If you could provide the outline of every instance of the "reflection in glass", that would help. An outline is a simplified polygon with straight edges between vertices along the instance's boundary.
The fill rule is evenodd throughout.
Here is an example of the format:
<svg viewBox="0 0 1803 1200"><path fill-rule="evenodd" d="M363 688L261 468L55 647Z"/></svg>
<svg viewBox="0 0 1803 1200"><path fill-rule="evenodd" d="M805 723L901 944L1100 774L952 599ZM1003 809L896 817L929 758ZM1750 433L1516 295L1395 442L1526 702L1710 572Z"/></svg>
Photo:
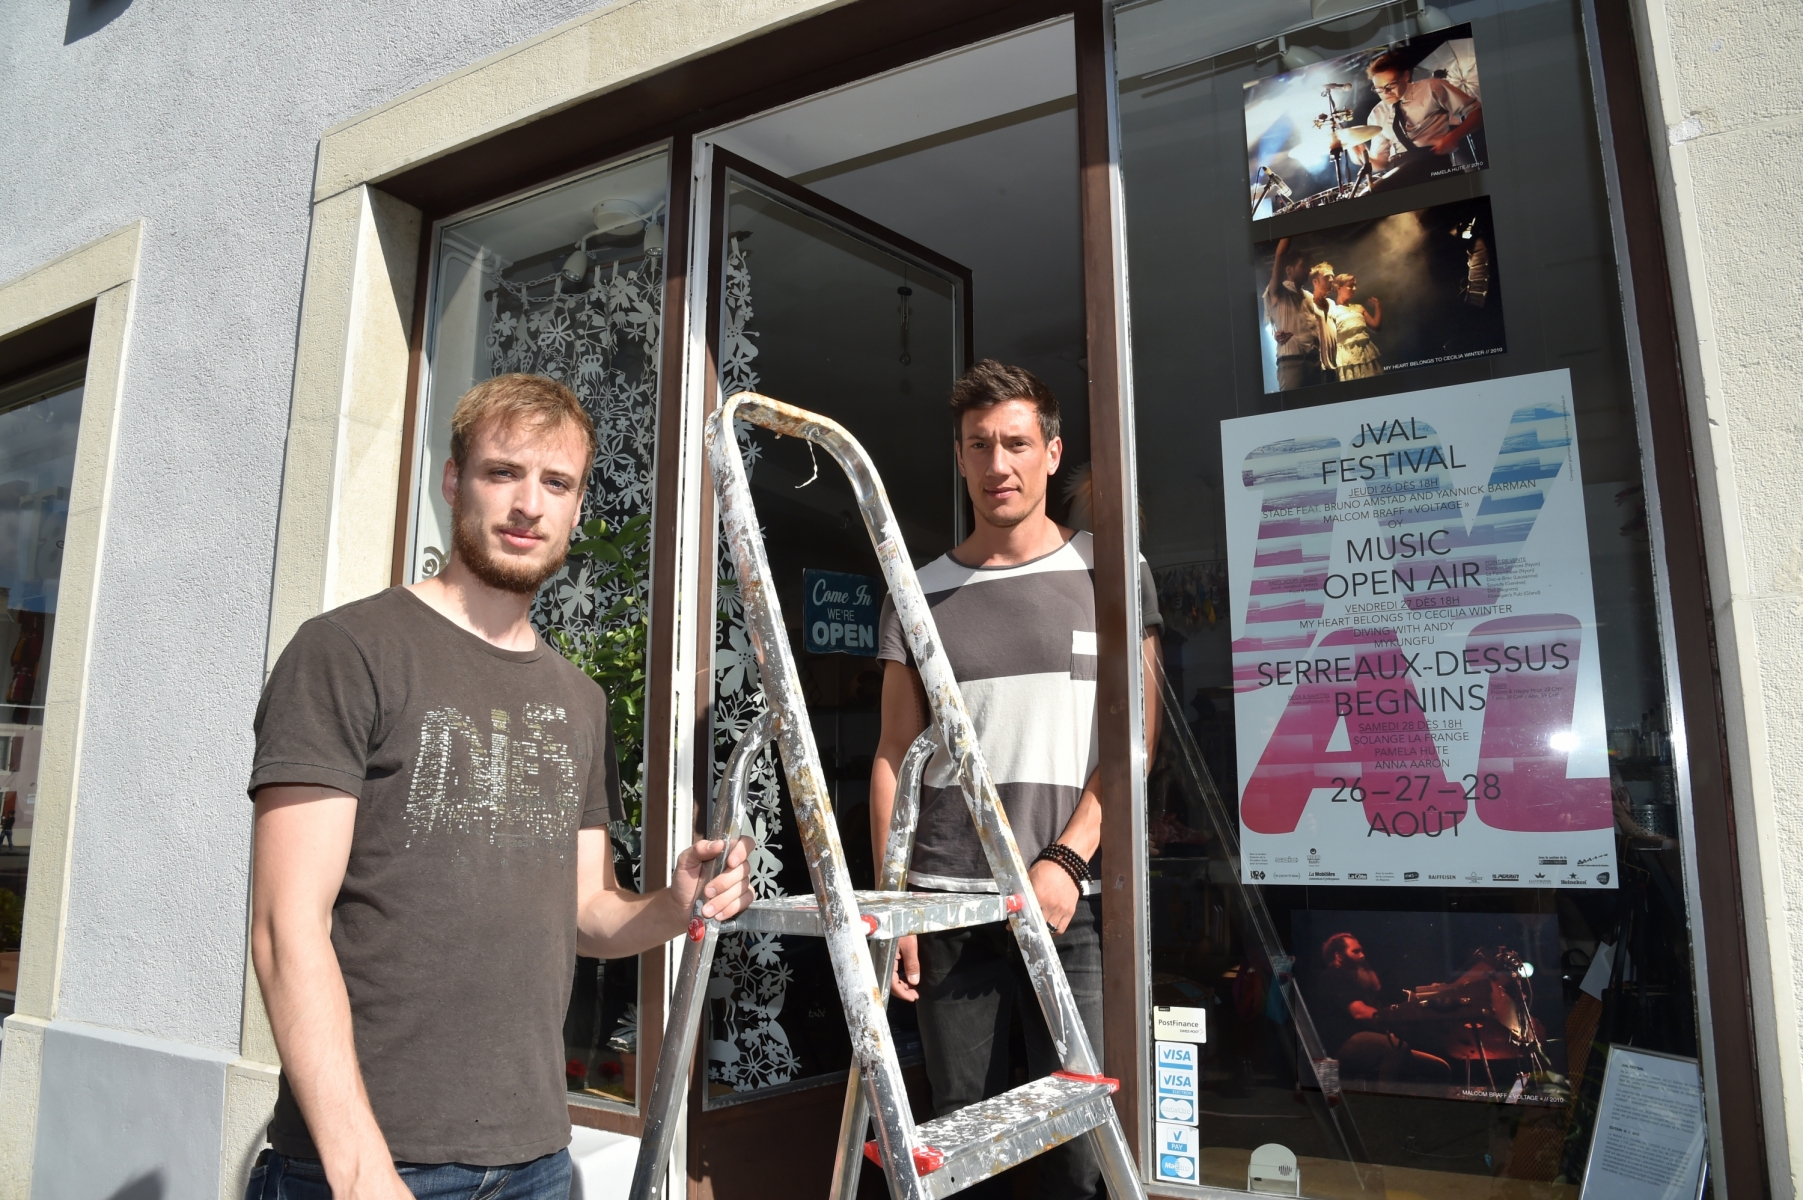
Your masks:
<svg viewBox="0 0 1803 1200"><path fill-rule="evenodd" d="M38 788L47 689L83 389L77 386L31 396L0 412L0 1015L11 1012L17 984L23 908Z"/></svg>
<svg viewBox="0 0 1803 1200"><path fill-rule="evenodd" d="M925 562L954 545L958 513L944 398L959 368L960 281L820 220L783 200L736 182L728 186L720 343L721 394L753 389L839 420L872 454L915 562ZM867 787L880 728L881 667L873 645L843 652L809 653L803 633L805 571L830 571L864 579L875 597L887 592L849 484L835 463L817 461L805 444L744 426L738 431L779 602L789 629L848 864L857 887L872 886ZM851 1049L828 957L821 939L745 934L722 936L713 971L708 1070L709 1102L832 1081L847 1069ZM713 719L716 772L765 703L725 543L721 544ZM812 887L776 755L768 751L753 768L754 884L761 896L808 893ZM910 1004L890 1003L891 1022L905 1063L919 1047Z"/></svg>
<svg viewBox="0 0 1803 1200"><path fill-rule="evenodd" d="M1194 1183L1246 1189L1254 1150L1273 1142L1295 1152L1302 1196L1343 1196L1385 1189L1432 1197L1485 1177L1493 1194L1577 1197L1608 1044L1696 1056L1697 1044L1673 766L1627 358L1580 12L1573 0L1447 3L1436 30L1469 23L1481 77L1487 169L1356 190L1312 206L1301 182L1275 207L1247 152L1319 167L1315 191L1332 188L1331 136L1366 137L1363 99L1350 126L1272 130L1270 112L1248 133L1247 85L1428 33L1416 4L1380 6L1277 37L1309 20L1308 4L1284 0L1227 21L1201 0L1154 0L1115 11L1142 550L1152 565L1165 621L1159 678L1166 720L1147 790L1152 1003L1206 1009ZM1224 495L1243 481L1221 467L1221 420L1561 368L1570 371L1595 600L1620 879L1589 889L1242 884ZM1366 374L1323 360L1283 368L1276 334L1305 331L1262 293L1285 282L1278 245L1332 247L1336 230L1449 205L1484 205L1495 239L1453 266L1451 312L1495 322L1497 354L1421 364L1409 372ZM1406 279L1383 281L1382 324L1369 332L1399 362ZM1373 260L1334 267L1357 275L1361 303L1383 262L1377 246L1344 244ZM1293 296L1300 300L1323 253L1301 261ZM1433 236L1461 239L1450 222Z"/></svg>
<svg viewBox="0 0 1803 1200"><path fill-rule="evenodd" d="M472 385L501 373L522 372L557 378L575 392L595 422L598 444L585 493L582 534L564 568L544 585L534 602L531 619L544 638L607 689L627 820L611 826L616 876L630 889L639 887L642 843L644 669L649 633L650 526L659 380L667 158L660 153L589 176L441 228L408 577L427 578L441 569L449 548L450 512L441 492L442 471L450 455L450 416L459 397ZM578 957L565 1027L567 1085L575 1095L633 1103L637 1095L638 959L604 961Z"/></svg>

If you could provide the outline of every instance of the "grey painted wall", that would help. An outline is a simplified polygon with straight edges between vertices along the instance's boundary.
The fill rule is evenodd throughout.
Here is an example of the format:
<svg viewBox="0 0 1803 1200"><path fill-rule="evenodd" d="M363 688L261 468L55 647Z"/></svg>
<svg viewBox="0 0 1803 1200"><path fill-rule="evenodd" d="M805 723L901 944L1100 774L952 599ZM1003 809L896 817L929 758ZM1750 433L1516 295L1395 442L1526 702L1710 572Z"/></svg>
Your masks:
<svg viewBox="0 0 1803 1200"><path fill-rule="evenodd" d="M251 753L250 720L262 679L274 539L318 135L333 124L598 6L594 0L414 0L380 5L334 0L303 6L203 4L193 0L44 0L0 6L0 281L12 278L134 220L145 221L141 269L129 338L111 513L104 538L90 696L79 783L60 1016L234 1053L239 1041L249 824L243 786Z"/></svg>
<svg viewBox="0 0 1803 1200"><path fill-rule="evenodd" d="M46 1030L32 1200L169 1200L216 1195L219 1185L219 1148L225 1096L225 1066L233 1054L201 1052L182 1044L59 1021Z"/></svg>

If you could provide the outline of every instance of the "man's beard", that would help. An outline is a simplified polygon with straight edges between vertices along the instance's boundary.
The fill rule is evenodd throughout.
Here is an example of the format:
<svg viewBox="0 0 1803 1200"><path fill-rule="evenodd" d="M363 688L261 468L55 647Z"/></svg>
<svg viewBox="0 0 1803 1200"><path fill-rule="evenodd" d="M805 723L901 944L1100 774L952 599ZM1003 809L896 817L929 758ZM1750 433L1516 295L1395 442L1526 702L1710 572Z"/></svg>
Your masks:
<svg viewBox="0 0 1803 1200"><path fill-rule="evenodd" d="M1369 966L1356 965L1350 962L1343 962L1332 968L1349 984L1356 984L1364 993L1377 993L1382 991L1381 978L1375 970Z"/></svg>
<svg viewBox="0 0 1803 1200"><path fill-rule="evenodd" d="M466 511L460 495L452 504L453 555L483 583L502 591L531 596L562 567L567 556L569 541L567 534L552 556L539 562L512 558L496 553L488 542L479 517Z"/></svg>

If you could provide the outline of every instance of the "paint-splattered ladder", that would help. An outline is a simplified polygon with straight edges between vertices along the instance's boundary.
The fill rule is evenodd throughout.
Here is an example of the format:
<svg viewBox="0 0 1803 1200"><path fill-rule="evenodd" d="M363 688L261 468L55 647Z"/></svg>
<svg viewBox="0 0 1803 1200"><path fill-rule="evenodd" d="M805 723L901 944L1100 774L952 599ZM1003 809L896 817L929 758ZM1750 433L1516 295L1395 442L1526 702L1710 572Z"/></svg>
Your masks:
<svg viewBox="0 0 1803 1200"><path fill-rule="evenodd" d="M701 918L699 898L682 955L631 1193L634 1200L662 1199L678 1109L690 1072L714 949L721 932L754 931L825 938L848 1024L853 1054L832 1191L835 1200L855 1195L863 1155L882 1165L895 1200L924 1200L951 1195L1075 1137L1090 1136L1112 1197L1145 1196L1110 1098L1118 1085L1104 1076L1090 1044L899 530L880 480L862 447L836 422L755 394L739 393L707 420L706 439L724 535L731 553L769 707L735 746L719 784L710 836L733 838L744 829L750 764L773 740L780 751L815 895L761 900L727 923ZM934 721L904 756L877 891L853 891L737 442L736 419L815 443L828 451L849 477L929 700ZM1014 933L1064 1069L923 1125L912 1119L885 1008L899 936L1005 921ZM910 893L902 890L914 838L920 778L928 758L942 745L949 753L998 888L997 894ZM876 1138L864 1141L874 1113Z"/></svg>

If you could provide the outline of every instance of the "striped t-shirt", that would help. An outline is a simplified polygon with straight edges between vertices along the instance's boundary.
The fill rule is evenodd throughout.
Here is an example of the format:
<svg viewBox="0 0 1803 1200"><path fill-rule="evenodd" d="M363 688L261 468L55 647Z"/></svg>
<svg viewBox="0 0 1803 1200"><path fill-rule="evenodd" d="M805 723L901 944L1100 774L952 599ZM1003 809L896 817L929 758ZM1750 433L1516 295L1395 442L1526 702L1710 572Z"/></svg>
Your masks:
<svg viewBox="0 0 1803 1200"><path fill-rule="evenodd" d="M1097 648L1092 535L1080 531L1057 550L1024 564L990 568L964 566L945 554L918 571L919 581L1024 861L1029 862L1063 832L1097 763ZM907 882L917 888L993 892L995 886L948 755L942 748L930 760L922 782L918 834ZM879 623L878 658L914 664L892 603L886 598ZM1142 622L1147 629L1161 624L1151 573L1140 559Z"/></svg>

